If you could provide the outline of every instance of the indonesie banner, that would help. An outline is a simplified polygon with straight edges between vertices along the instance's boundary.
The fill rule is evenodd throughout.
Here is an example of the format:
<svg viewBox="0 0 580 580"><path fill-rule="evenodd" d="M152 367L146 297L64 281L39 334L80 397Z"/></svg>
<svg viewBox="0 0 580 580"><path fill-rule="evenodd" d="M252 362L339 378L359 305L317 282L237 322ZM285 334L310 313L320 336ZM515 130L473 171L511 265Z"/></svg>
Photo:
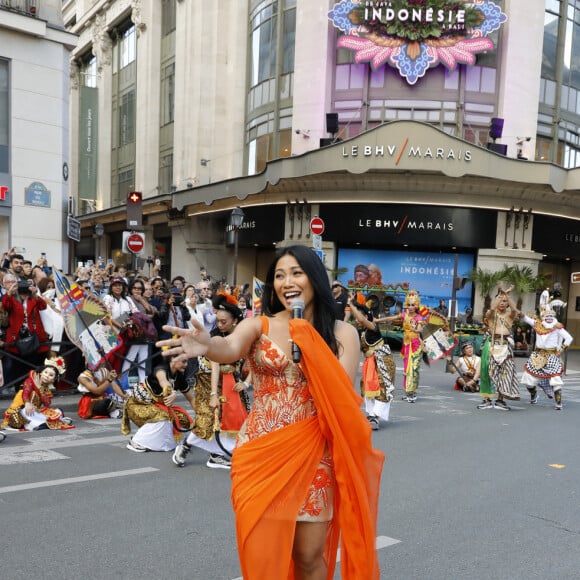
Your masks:
<svg viewBox="0 0 580 580"><path fill-rule="evenodd" d="M355 52L355 62L370 62L372 68L376 70L386 63L398 69L400 74L412 85L425 74L428 69L442 64L452 71L459 64L474 65L476 53L494 49L494 43L488 36L499 28L508 18L492 0L474 0L468 3L455 0L340 0L329 13L329 18L335 27L344 33L337 42L338 46Z"/></svg>

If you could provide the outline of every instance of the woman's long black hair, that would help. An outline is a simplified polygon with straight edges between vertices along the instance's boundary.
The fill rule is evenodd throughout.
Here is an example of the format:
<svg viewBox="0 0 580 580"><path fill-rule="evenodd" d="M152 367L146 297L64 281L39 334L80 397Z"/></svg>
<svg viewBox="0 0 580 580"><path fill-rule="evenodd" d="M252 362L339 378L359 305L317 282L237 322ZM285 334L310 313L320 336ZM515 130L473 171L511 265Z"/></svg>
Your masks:
<svg viewBox="0 0 580 580"><path fill-rule="evenodd" d="M264 285L262 301L263 311L267 316L271 316L285 309L274 291L274 278L278 260L285 255L290 255L294 257L309 279L314 291L314 327L334 353L338 355L338 343L335 336L335 328L336 316L335 299L332 293L327 273L321 260L309 247L301 245L295 245L283 248L278 252L275 259L269 267Z"/></svg>

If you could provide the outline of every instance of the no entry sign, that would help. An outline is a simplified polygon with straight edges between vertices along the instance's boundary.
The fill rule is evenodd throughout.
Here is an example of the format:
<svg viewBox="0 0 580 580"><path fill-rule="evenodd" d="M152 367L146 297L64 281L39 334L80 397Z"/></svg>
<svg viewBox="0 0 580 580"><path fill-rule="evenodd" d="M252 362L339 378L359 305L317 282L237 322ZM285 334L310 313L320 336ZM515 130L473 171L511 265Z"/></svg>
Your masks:
<svg viewBox="0 0 580 580"><path fill-rule="evenodd" d="M127 237L127 249L131 252L135 254L142 252L144 247L144 238L143 234L137 233L133 233Z"/></svg>
<svg viewBox="0 0 580 580"><path fill-rule="evenodd" d="M325 229L325 225L323 220L319 217L315 217L311 219L310 225L310 229L313 234L318 235L322 235Z"/></svg>

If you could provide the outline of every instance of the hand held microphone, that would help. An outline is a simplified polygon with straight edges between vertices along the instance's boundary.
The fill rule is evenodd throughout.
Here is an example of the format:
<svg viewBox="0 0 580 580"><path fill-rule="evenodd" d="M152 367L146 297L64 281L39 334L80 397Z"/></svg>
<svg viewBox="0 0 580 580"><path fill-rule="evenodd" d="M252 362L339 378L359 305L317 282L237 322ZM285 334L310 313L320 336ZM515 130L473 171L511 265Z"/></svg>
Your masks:
<svg viewBox="0 0 580 580"><path fill-rule="evenodd" d="M301 299L297 299L292 301L291 305L292 319L298 318L302 320L305 306L305 301ZM298 363L301 359L301 353L300 349L296 343L292 342L292 359L294 363Z"/></svg>

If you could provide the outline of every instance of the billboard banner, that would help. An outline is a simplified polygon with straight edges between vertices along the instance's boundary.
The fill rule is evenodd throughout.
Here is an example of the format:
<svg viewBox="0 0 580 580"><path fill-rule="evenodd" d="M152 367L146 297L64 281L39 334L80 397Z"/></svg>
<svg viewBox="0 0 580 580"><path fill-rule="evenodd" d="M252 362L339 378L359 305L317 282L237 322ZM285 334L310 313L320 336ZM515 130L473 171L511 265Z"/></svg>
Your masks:
<svg viewBox="0 0 580 580"><path fill-rule="evenodd" d="M79 197L86 199L95 200L97 192L97 163L98 127L98 89L85 86L81 87L80 109L79 164Z"/></svg>
<svg viewBox="0 0 580 580"><path fill-rule="evenodd" d="M342 0L334 5L328 16L334 27L344 34L338 39L337 46L355 52L355 63L368 62L375 71L385 64L397 69L399 73L410 85L414 85L429 69L441 64L453 71L458 64L475 65L477 53L495 50L493 35L508 18L493 0L478 0L469 2L437 0Z"/></svg>
<svg viewBox="0 0 580 580"><path fill-rule="evenodd" d="M421 296L421 303L435 309L442 298L448 304L452 295L455 253L356 249L339 249L337 268L347 271L337 277L343 285L351 289L358 288L366 295L381 291L393 295L395 302L403 302L407 291L411 289L417 290ZM467 307L472 307L473 284L469 281L462 289L456 292L459 313L464 313ZM458 254L457 276L466 277L474 268L476 257L474 253Z"/></svg>

